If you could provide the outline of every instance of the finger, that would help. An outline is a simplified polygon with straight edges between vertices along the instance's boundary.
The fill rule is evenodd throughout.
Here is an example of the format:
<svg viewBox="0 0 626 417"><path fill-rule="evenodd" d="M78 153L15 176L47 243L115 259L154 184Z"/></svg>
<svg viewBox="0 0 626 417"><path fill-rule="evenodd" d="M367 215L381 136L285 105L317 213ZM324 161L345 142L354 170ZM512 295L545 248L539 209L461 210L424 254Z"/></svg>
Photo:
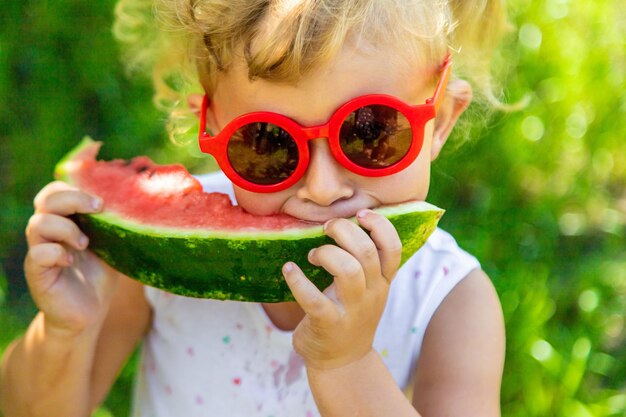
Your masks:
<svg viewBox="0 0 626 417"><path fill-rule="evenodd" d="M327 222L324 226L325 233L329 236L334 239L338 246L350 253L360 264L363 270L366 279L380 276L381 272L381 268L377 248L368 234L360 227L356 224L346 219L334 219Z"/></svg>
<svg viewBox="0 0 626 417"><path fill-rule="evenodd" d="M370 236L372 240L377 248L380 261L382 275L386 278L388 282L391 282L397 271L400 264L402 251L402 244L395 228L391 222L385 217L370 210L361 210L357 215L357 219L360 225L370 232Z"/></svg>
<svg viewBox="0 0 626 417"><path fill-rule="evenodd" d="M55 243L44 243L32 247L27 253L25 261L25 273L28 281L36 280L37 278L41 278L52 270L58 268L70 266L73 261L73 257L61 244Z"/></svg>
<svg viewBox="0 0 626 417"><path fill-rule="evenodd" d="M81 251L87 247L89 240L80 230L78 226L70 220L64 217L56 215L44 213L35 213L30 219L26 229L26 235L29 246L34 246L42 243L55 242L64 243Z"/></svg>
<svg viewBox="0 0 626 417"><path fill-rule="evenodd" d="M309 315L311 319L320 319L322 320L331 319L337 315L337 311L332 301L325 296L304 274L300 268L292 262L287 262L283 267L282 272L289 287L296 300L305 313Z"/></svg>
<svg viewBox="0 0 626 417"><path fill-rule="evenodd" d="M362 298L366 288L366 278L362 266L355 257L340 247L333 245L324 245L309 252L309 261L314 265L322 267L333 276L336 287L337 294L346 309L348 309Z"/></svg>
<svg viewBox="0 0 626 417"><path fill-rule="evenodd" d="M62 191L71 190L77 190L77 188L66 183L62 181L56 181L49 183L42 188L37 194L34 199L34 205L36 208L42 205L43 201L51 194Z"/></svg>
<svg viewBox="0 0 626 417"><path fill-rule="evenodd" d="M35 211L39 213L51 213L65 216L77 213L92 213L100 211L102 207L102 200L77 189L65 188L63 183L55 182L46 187L36 196L34 201Z"/></svg>

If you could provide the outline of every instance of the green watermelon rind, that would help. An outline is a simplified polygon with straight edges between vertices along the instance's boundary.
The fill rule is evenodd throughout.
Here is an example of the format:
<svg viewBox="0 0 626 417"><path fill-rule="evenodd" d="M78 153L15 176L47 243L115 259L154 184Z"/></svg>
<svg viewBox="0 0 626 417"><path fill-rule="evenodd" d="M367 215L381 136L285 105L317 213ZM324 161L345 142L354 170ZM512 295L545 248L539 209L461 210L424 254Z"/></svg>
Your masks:
<svg viewBox="0 0 626 417"><path fill-rule="evenodd" d="M281 273L282 266L288 261L294 261L315 285L322 290L332 283L333 278L326 270L309 264L307 257L309 251L322 245L335 243L324 233L321 224L278 231L249 230L233 231L160 227L142 224L121 217L111 211L97 214L78 214L73 218L90 240L89 248L114 268L146 285L154 287L176 294L189 297L258 302L277 302L290 301L294 299ZM386 216L396 228L402 242L402 263L406 262L426 241L435 228L444 211L426 202L411 202L398 205L378 208L374 210ZM57 178L71 183L66 167L84 148L95 143L90 139L85 139L63 159L54 170Z"/></svg>
<svg viewBox="0 0 626 417"><path fill-rule="evenodd" d="M290 301L293 297L281 274L282 265L289 260L295 262L318 288L325 289L334 279L324 270L308 263L307 254L311 249L334 242L323 233L321 227L311 227L319 233L308 230L298 239L291 237L281 239L276 232L258 232L255 240L250 233L242 240L237 232L229 237L222 236L143 233L144 227L126 227L107 221L108 216L96 215L78 215L77 221L82 230L91 238L90 249L119 271L145 284L177 294L191 297L225 299L243 301L271 302ZM442 211L427 210L389 217L403 242L402 264L420 248L434 229Z"/></svg>

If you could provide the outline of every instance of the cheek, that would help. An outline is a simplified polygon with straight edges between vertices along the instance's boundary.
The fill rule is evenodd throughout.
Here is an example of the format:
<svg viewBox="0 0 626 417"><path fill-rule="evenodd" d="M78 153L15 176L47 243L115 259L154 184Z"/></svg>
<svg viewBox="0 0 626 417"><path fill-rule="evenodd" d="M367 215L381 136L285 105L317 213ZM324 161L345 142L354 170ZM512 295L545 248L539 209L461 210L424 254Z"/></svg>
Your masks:
<svg viewBox="0 0 626 417"><path fill-rule="evenodd" d="M280 212L288 197L285 192L273 193L253 193L234 186L234 190L237 203L240 206L249 213L257 215L272 215Z"/></svg>
<svg viewBox="0 0 626 417"><path fill-rule="evenodd" d="M429 191L431 168L432 158L431 151L432 131L434 123L431 120L425 127L424 143L419 155L412 165L402 172L403 176L400 180L411 184L410 188L414 199L421 200L425 200Z"/></svg>
<svg viewBox="0 0 626 417"><path fill-rule="evenodd" d="M394 204L410 200L425 200L427 196L430 182L430 158L428 152L422 152L413 164L404 170L390 177L385 177L377 180L375 185L377 197L379 201L384 204Z"/></svg>
<svg viewBox="0 0 626 417"><path fill-rule="evenodd" d="M413 164L409 168L410 172L409 173L415 185L415 199L421 200L425 200L427 196L430 182L431 164L431 156L430 137L426 136L424 144L419 156Z"/></svg>

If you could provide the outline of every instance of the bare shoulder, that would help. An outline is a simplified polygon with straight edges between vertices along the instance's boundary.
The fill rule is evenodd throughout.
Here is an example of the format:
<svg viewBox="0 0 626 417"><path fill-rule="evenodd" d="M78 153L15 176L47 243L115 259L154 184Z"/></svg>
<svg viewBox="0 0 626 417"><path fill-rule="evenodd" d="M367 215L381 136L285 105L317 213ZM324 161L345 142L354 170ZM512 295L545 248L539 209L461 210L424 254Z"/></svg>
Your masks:
<svg viewBox="0 0 626 417"><path fill-rule="evenodd" d="M139 343L147 333L151 325L152 319L152 311L144 293L144 285L125 276L121 276L117 288L112 300L109 312L103 326L97 345L92 377L93 387L93 393L92 404L98 404L104 400L119 371Z"/></svg>
<svg viewBox="0 0 626 417"><path fill-rule="evenodd" d="M469 273L447 296L434 314L426 331L420 357L417 364L413 400L414 405L423 416L454 415L495 417L500 415L500 389L504 360L505 342L504 323L501 306L496 292L488 276L479 268Z"/></svg>

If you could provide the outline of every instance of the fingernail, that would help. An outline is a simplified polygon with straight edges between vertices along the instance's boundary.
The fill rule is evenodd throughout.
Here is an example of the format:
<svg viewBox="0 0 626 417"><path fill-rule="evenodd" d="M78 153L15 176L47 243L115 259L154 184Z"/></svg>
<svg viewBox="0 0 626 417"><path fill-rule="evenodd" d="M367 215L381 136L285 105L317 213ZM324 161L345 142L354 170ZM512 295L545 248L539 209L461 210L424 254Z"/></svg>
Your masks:
<svg viewBox="0 0 626 417"><path fill-rule="evenodd" d="M308 258L311 259L312 259L316 251L316 248L312 249L311 249L308 254Z"/></svg>
<svg viewBox="0 0 626 417"><path fill-rule="evenodd" d="M358 217L356 218L363 219L368 214L369 210L367 209L361 209L363 210L359 210L356 215Z"/></svg>
<svg viewBox="0 0 626 417"><path fill-rule="evenodd" d="M74 260L73 254L69 253L67 255L67 260L69 264L72 264Z"/></svg>
<svg viewBox="0 0 626 417"><path fill-rule="evenodd" d="M92 209L95 211L100 210L100 209L102 206L102 200L99 198L93 198L91 202Z"/></svg>
<svg viewBox="0 0 626 417"><path fill-rule="evenodd" d="M292 271L293 269L293 265L290 261L283 266L283 271L286 273L288 273Z"/></svg>
<svg viewBox="0 0 626 417"><path fill-rule="evenodd" d="M79 244L81 248L83 248L87 247L89 240L86 235L81 235L79 239Z"/></svg>

